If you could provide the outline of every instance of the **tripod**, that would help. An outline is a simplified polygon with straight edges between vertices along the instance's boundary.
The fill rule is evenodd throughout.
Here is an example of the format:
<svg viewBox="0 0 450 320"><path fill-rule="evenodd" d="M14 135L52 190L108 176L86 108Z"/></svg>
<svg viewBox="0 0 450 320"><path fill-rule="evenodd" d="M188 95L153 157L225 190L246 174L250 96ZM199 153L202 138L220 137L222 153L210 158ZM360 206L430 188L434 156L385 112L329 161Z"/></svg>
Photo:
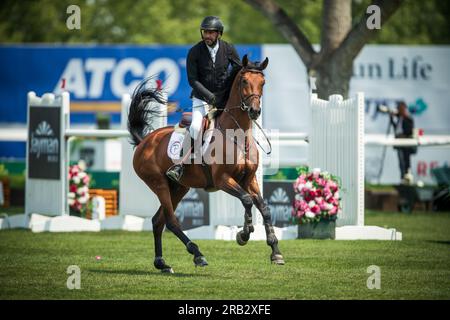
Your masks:
<svg viewBox="0 0 450 320"><path fill-rule="evenodd" d="M380 165L379 171L377 176L378 182L379 185L380 183L382 174L385 160L386 154L387 145L383 145L382 158ZM388 137L391 131L392 124L391 119L389 119L387 131L386 129L386 138Z"/></svg>

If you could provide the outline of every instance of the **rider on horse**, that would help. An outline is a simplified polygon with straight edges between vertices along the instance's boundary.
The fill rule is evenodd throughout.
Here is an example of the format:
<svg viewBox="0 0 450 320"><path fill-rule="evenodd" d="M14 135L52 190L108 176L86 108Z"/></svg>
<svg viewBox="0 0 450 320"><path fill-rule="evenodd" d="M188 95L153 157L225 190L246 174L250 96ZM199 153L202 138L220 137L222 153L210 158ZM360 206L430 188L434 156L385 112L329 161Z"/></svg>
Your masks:
<svg viewBox="0 0 450 320"><path fill-rule="evenodd" d="M192 102L192 121L189 130L190 135L194 140L201 139L202 123L203 117L207 115L209 111L209 105L215 106L219 108L225 106L234 77L240 68L238 63L240 60L238 53L232 45L220 39L223 33L224 26L219 18L214 16L208 16L203 19L200 28L202 40L192 47L189 51L187 58L187 74L189 83L192 88L191 96ZM167 172L168 177L178 182L183 172L183 161L171 167ZM183 158L187 159L192 151L192 145ZM186 137L185 142L191 142Z"/></svg>

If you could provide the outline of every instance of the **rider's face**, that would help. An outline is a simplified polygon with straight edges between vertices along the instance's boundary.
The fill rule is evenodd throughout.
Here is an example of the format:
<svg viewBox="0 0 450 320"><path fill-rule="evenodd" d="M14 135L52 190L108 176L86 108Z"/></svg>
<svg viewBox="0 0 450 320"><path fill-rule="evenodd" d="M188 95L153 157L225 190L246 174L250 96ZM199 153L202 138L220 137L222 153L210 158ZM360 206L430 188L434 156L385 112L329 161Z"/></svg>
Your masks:
<svg viewBox="0 0 450 320"><path fill-rule="evenodd" d="M202 30L202 37L205 42L208 46L214 46L217 41L219 37L219 32L217 31L206 30Z"/></svg>

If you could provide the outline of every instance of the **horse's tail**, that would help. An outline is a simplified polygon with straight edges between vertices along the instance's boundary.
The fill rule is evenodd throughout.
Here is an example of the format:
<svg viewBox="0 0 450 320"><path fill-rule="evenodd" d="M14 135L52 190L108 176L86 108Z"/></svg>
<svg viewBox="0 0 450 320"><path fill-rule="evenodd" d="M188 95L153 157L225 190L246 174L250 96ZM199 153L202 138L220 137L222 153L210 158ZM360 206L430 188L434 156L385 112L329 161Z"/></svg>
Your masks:
<svg viewBox="0 0 450 320"><path fill-rule="evenodd" d="M137 146L150 131L154 129L151 125L152 119L157 116L161 116L160 108L160 104L166 104L162 91L159 84L157 88L146 88L146 86L149 81L154 79L152 76L143 80L136 88L133 93L128 116L128 122L127 126L132 138L131 144Z"/></svg>

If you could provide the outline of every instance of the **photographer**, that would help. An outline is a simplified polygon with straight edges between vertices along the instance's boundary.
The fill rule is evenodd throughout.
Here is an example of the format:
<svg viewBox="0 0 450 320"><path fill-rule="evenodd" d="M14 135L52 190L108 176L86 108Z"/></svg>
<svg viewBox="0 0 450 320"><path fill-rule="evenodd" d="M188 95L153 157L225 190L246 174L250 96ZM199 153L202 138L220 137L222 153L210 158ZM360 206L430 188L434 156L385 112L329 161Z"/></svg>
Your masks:
<svg viewBox="0 0 450 320"><path fill-rule="evenodd" d="M395 134L395 138L412 138L413 136L414 122L412 118L409 114L407 105L402 101L397 104L397 112L390 112L390 122L394 128ZM416 147L393 147L397 150L398 154L401 177L402 181L403 180L411 167L410 156L416 153L417 149Z"/></svg>

